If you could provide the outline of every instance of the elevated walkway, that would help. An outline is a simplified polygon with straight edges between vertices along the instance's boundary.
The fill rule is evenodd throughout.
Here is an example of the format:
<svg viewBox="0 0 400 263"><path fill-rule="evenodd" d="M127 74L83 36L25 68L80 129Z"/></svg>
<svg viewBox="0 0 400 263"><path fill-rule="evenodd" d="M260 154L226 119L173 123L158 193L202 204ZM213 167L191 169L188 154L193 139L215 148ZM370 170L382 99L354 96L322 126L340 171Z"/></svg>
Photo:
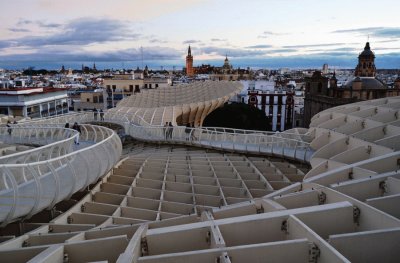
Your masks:
<svg viewBox="0 0 400 263"><path fill-rule="evenodd" d="M314 136L306 133L307 129L295 129L283 132L268 132L248 130L204 127L202 128L189 128L182 126L176 126L171 128L160 126L150 125L137 116L130 120L124 115L118 116L113 113L106 112L103 121L94 117L94 113L88 112L73 115L61 116L52 119L51 122L60 124L68 122L72 122L89 123L93 122L100 123L115 123L125 128L125 134L129 135L136 139L151 142L186 145L244 153L258 154L289 159L309 163L314 152L310 144ZM35 120L37 124L48 122L48 120L43 121Z"/></svg>
<svg viewBox="0 0 400 263"><path fill-rule="evenodd" d="M35 145L31 149L10 154L0 157L0 222L4 225L21 218L29 217L44 209L49 209L59 202L70 197L71 195L95 182L109 170L119 159L122 151L122 147L119 137L111 130L104 127L85 125L81 126L82 134L72 130L46 124L47 126L35 124L34 128L29 124L25 126L20 125L12 127L12 131L10 135L7 128L0 128L0 140L14 145ZM80 139L79 145L73 143L79 135Z"/></svg>

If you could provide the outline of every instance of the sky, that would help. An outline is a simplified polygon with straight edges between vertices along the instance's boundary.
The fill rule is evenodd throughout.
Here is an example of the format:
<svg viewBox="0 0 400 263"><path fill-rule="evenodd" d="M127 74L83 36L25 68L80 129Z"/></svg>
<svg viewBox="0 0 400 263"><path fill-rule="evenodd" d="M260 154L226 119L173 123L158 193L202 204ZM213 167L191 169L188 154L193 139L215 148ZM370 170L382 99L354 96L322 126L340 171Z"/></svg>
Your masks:
<svg viewBox="0 0 400 263"><path fill-rule="evenodd" d="M91 65L95 62L98 68L112 67L117 68L142 66L142 60L151 67L180 68L184 66L188 45L191 45L195 66L206 63L221 67L226 54L234 67L273 68L288 67L293 68L322 67L323 62L338 68L352 68L356 66L358 53L362 51L366 42L370 41L372 50L376 53L376 63L378 68L400 68L400 22L398 18L399 0L338 0L332 1L310 0L139 0L69 0L65 1L47 0L0 0L2 23L0 23L0 68L13 68L33 66L37 68L59 68L63 65L73 67L83 64Z"/></svg>

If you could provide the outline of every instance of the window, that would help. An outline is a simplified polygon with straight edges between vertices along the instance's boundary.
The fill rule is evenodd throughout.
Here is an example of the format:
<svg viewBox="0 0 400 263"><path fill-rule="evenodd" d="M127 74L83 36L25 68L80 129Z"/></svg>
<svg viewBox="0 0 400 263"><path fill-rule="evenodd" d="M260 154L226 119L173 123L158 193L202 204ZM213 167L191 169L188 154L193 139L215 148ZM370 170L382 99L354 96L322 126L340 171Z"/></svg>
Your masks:
<svg viewBox="0 0 400 263"><path fill-rule="evenodd" d="M95 96L93 98L93 103L98 103L98 98L99 97Z"/></svg>
<svg viewBox="0 0 400 263"><path fill-rule="evenodd" d="M88 102L90 102L90 99L88 98L85 100Z"/></svg>
<svg viewBox="0 0 400 263"><path fill-rule="evenodd" d="M133 85L129 85L129 91L132 92L133 92Z"/></svg>
<svg viewBox="0 0 400 263"><path fill-rule="evenodd" d="M158 88L160 86L157 84L155 84L155 87Z"/></svg>
<svg viewBox="0 0 400 263"><path fill-rule="evenodd" d="M8 107L1 107L0 110L0 114L8 115Z"/></svg>

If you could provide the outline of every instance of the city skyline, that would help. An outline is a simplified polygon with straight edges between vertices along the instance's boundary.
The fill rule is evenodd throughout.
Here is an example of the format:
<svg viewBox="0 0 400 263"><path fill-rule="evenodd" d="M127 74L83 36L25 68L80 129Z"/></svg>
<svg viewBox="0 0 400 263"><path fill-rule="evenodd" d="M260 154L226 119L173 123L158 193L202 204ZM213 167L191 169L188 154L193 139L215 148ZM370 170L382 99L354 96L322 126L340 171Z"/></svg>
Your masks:
<svg viewBox="0 0 400 263"><path fill-rule="evenodd" d="M43 65L52 68L61 64L77 65L83 62L96 62L101 69L109 65L133 67L141 66L142 48L144 62L152 66L179 67L183 66L188 44L191 45L195 66L204 63L221 64L227 54L234 66L271 67L290 67L295 68L321 66L324 62L337 67L350 68L355 67L357 56L368 40L377 56L376 64L380 68L400 68L400 28L393 19L400 4L392 0L382 0L378 6L374 0L322 2L313 0L299 1L290 0L278 1L268 1L254 0L248 2L221 0L222 1L196 0L189 1L167 0L136 1L116 0L112 2L100 0L58 2L46 0L29 1L25 0L7 1L2 4L3 23L0 27L0 67L15 67Z"/></svg>

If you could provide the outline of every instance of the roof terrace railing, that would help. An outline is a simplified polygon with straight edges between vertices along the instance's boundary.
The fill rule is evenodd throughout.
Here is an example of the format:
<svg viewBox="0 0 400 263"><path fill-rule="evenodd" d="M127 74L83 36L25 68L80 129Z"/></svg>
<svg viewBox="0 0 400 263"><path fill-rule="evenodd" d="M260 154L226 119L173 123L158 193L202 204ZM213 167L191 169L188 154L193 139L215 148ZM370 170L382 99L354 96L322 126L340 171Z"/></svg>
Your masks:
<svg viewBox="0 0 400 263"><path fill-rule="evenodd" d="M124 127L127 134L137 139L148 141L168 143L175 143L217 149L257 154L264 154L286 158L290 158L303 162L309 162L314 151L310 145L314 135L309 134L305 128L301 133L292 131L278 132L259 131L216 127L189 128L182 126L175 126L172 129L172 135L167 136L167 130L171 128L166 127L159 125L151 125L140 116L123 112L114 111L104 113L103 117L90 111L73 115L59 116L55 118L51 121L56 123L75 122L92 122L94 121L115 123Z"/></svg>
<svg viewBox="0 0 400 263"><path fill-rule="evenodd" d="M77 131L70 129L61 129L57 127L23 126L17 126L10 128L0 128L0 141L3 143L22 144L36 147L34 148L2 156L0 156L0 163L4 164L17 163L29 163L33 161L37 161L49 159L72 152L72 146L74 141L79 135Z"/></svg>
<svg viewBox="0 0 400 263"><path fill-rule="evenodd" d="M87 140L92 143L86 147L73 151L60 152L56 150L57 154L54 156L48 153L55 152L53 146L41 148L49 158L34 160L29 160L25 163L10 163L13 161L0 165L0 196L1 200L0 213L0 222L4 225L16 220L20 218L29 217L44 209L49 209L62 200L67 199L73 194L82 189L95 182L108 171L112 168L119 159L122 151L122 147L121 142L117 134L110 129L104 127L88 125L82 125L82 140ZM70 138L65 141L57 144L59 148L61 144L71 144ZM59 133L69 132L69 129L59 128ZM37 128L36 131L42 133L45 128ZM13 138L19 138L17 135Z"/></svg>
<svg viewBox="0 0 400 263"><path fill-rule="evenodd" d="M243 134L199 128L191 128L182 126L168 127L151 127L141 126L130 122L125 125L126 133L137 139L156 142L176 143L209 148L256 154L265 154L287 158L295 159L304 162L308 162L313 152L309 143L304 141L272 135L256 134Z"/></svg>

